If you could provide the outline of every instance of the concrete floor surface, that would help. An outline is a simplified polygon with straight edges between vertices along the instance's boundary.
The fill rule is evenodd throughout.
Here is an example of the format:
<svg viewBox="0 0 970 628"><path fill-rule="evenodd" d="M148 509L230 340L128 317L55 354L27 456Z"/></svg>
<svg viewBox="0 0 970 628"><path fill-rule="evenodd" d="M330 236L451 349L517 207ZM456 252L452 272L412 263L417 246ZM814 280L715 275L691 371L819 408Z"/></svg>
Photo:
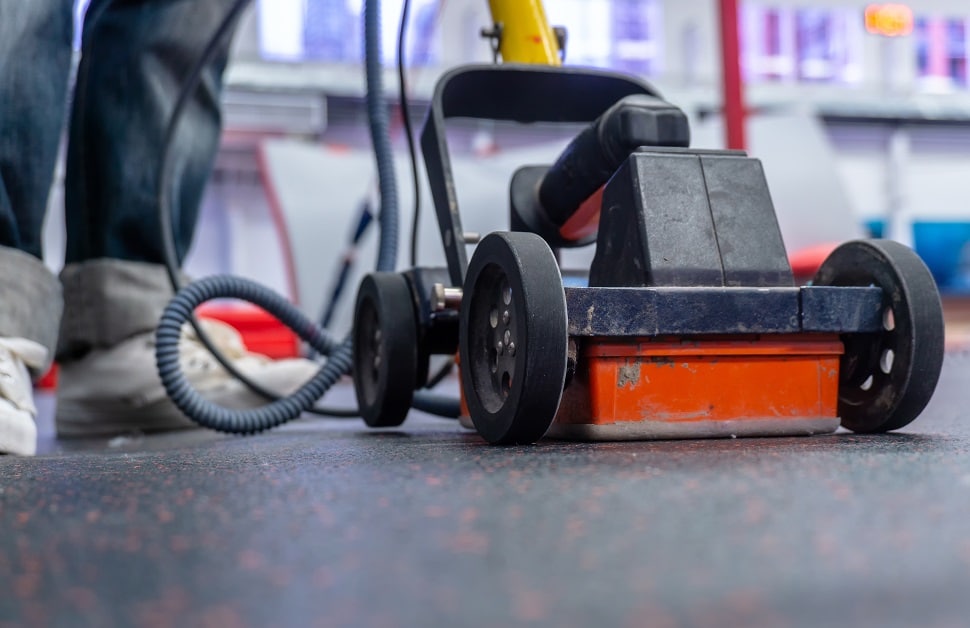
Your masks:
<svg viewBox="0 0 970 628"><path fill-rule="evenodd" d="M948 355L938 393L924 415L902 433L876 436L836 435L805 438L587 444L544 442L532 447L495 448L444 420L416 416L394 431L367 431L359 421L307 420L257 437L241 438L201 431L66 444L45 436L42 457L0 461L0 625L193 626L835 626L966 626L970 619L970 424L967 420L970 354Z"/></svg>

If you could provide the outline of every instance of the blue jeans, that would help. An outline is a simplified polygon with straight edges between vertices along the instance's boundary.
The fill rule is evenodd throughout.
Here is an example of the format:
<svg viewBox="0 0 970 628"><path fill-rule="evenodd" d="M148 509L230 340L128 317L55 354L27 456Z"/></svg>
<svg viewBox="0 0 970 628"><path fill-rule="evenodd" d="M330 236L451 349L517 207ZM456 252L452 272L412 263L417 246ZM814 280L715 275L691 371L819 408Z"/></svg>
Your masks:
<svg viewBox="0 0 970 628"><path fill-rule="evenodd" d="M85 336L86 320L104 319L105 312L91 311L92 304L113 300L126 324L109 324L113 337L64 338L75 354L151 327L157 319L156 306L170 295L162 278L163 248L157 223L157 176L162 143L181 84L231 6L233 0L92 0L84 22L81 55L69 116L67 110L73 32L72 17L73 0L0 0L0 336L26 336L53 348L60 322L60 285L43 285L42 270L31 262L42 257L42 226L66 117L69 126L65 190L66 266L62 279L65 324L80 323L80 336ZM219 103L228 42L203 75L203 82L184 115L176 143L175 179L172 195L177 251L183 259L192 237L204 188L213 164L221 130ZM138 277L127 298L119 298L117 280ZM132 316L132 304L142 303L151 299L146 315ZM30 308L6 306L12 295L28 302Z"/></svg>

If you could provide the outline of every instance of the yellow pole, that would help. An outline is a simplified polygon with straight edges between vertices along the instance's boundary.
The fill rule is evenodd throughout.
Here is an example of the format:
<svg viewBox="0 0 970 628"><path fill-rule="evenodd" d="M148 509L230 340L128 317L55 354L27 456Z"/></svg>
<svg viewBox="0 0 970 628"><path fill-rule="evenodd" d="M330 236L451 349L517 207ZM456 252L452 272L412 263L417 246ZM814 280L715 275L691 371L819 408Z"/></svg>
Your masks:
<svg viewBox="0 0 970 628"><path fill-rule="evenodd" d="M501 38L499 44L499 51L504 62L560 66L561 62L558 42L554 32L547 20L541 0L488 0L494 24L500 26Z"/></svg>

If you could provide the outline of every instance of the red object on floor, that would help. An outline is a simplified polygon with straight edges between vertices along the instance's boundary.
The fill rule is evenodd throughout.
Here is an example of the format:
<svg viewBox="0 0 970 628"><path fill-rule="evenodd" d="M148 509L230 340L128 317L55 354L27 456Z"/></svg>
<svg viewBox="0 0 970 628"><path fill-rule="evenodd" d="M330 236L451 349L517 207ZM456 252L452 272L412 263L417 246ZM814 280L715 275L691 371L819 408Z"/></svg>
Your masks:
<svg viewBox="0 0 970 628"><path fill-rule="evenodd" d="M793 274L800 283L812 279L825 259L832 253L839 243L825 243L801 249L790 254L789 259Z"/></svg>
<svg viewBox="0 0 970 628"><path fill-rule="evenodd" d="M229 324L241 334L245 345L249 351L276 359L296 357L300 354L300 341L297 335L287 328L273 316L256 306L231 304L226 305L216 304L206 304L197 309L197 315L201 318L215 319Z"/></svg>
<svg viewBox="0 0 970 628"><path fill-rule="evenodd" d="M47 391L53 391L57 389L58 373L58 368L57 364L53 364L47 373L39 380L35 384L36 389Z"/></svg>

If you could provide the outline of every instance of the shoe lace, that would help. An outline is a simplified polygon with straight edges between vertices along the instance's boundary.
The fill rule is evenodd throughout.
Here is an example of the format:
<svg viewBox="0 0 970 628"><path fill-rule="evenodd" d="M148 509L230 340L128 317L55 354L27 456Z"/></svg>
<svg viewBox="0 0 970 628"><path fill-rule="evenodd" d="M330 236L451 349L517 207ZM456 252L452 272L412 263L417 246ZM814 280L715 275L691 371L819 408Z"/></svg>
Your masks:
<svg viewBox="0 0 970 628"><path fill-rule="evenodd" d="M223 322L210 319L201 319L200 323L204 331L212 340L216 348L232 362L245 362L259 364L269 362L269 358L260 354L250 352L246 347L239 332L231 326ZM181 359L188 369L210 370L221 367L215 359L200 341L191 326L186 326L182 337L183 341L180 346Z"/></svg>

